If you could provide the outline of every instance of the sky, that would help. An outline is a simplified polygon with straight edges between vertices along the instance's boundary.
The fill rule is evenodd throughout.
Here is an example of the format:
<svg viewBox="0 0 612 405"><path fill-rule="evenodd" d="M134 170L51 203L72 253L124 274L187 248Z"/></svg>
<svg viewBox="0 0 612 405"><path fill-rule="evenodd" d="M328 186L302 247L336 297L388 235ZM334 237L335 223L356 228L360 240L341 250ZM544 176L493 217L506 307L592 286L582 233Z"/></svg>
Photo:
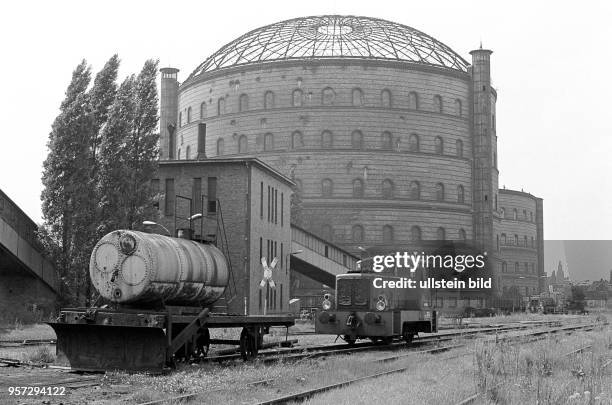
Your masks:
<svg viewBox="0 0 612 405"><path fill-rule="evenodd" d="M285 19L309 15L338 14L361 15L385 19L416 28L445 43L469 61L469 51L482 45L492 50L492 80L498 92L497 125L500 186L529 192L544 199L544 239L593 240L612 240L612 133L611 106L612 24L612 2L514 1L502 2L482 1L338 1L326 0L258 2L188 1L27 1L5 3L0 21L0 48L2 57L0 72L0 187L35 221L40 222L42 217L40 200L42 163L46 156L48 135L74 68L84 57L96 73L115 52L121 57L120 81L130 73L138 72L147 58L158 58L161 65L180 68L179 80L184 80L195 67L220 47L250 30Z"/></svg>

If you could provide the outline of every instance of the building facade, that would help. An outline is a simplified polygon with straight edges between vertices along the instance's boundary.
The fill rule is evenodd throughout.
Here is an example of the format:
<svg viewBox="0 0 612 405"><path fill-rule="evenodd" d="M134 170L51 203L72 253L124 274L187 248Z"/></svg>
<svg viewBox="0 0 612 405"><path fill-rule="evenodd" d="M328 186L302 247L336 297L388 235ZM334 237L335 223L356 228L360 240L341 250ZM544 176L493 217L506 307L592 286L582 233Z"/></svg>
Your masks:
<svg viewBox="0 0 612 405"><path fill-rule="evenodd" d="M158 178L153 181L153 186L160 198L158 204L160 218L157 222L171 234L181 229L193 229L194 239L214 243L223 251L230 263L232 275L225 304L229 313L246 314L258 314L267 313L279 313L288 312L290 278L288 272L288 256L291 251L290 197L293 184L289 179L257 159L227 158L201 161L164 161L160 163ZM269 264L275 256L279 260L273 271L273 279L277 288L260 288L263 272L261 261L264 256ZM197 214L203 214L196 219L189 220ZM155 233L160 230L151 228Z"/></svg>
<svg viewBox="0 0 612 405"><path fill-rule="evenodd" d="M491 84L491 51L482 48L471 52L471 63L439 41L416 29L384 20L349 16L318 16L283 21L251 31L215 52L179 84L177 68L162 68L161 121L161 160L188 161L206 158L257 157L295 182L301 203L302 227L356 254L359 248L376 249L424 240L452 240L472 243L490 253L496 291L501 295L505 284L520 284L524 294L540 290L543 267L542 200L498 187L496 108L497 93ZM527 237L527 246L501 244L502 234L507 238ZM508 217L513 209L534 214L527 221ZM526 275L506 271L517 262L522 273L527 262Z"/></svg>

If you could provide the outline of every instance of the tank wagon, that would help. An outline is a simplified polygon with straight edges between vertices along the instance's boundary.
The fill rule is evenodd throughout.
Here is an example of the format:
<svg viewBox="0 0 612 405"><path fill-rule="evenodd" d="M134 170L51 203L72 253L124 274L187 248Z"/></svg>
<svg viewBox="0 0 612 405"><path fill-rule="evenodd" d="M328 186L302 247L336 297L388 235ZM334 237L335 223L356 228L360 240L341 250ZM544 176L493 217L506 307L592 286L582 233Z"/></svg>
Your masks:
<svg viewBox="0 0 612 405"><path fill-rule="evenodd" d="M358 339L363 338L390 344L394 338L401 337L408 343L412 342L414 336L421 332L429 333L437 332L437 312L432 308L428 289L396 288L395 285L406 282L406 277L400 277L390 274L369 272L365 271L336 275L335 303L331 301L328 295L323 297L321 309L315 316L315 333L338 335L351 345ZM415 272L412 279L417 279L419 272Z"/></svg>
<svg viewBox="0 0 612 405"><path fill-rule="evenodd" d="M61 310L57 321L50 323L57 335L57 363L81 370L111 370L158 371L175 364L176 359L205 355L210 345L215 343L238 344L245 360L255 356L271 326L290 326L294 324L293 316L286 315L240 315L217 312L221 307L216 305L225 297L231 275L228 259L216 246L185 239L128 230L116 230L103 237L93 249L89 269L91 282L107 305L89 308L66 308ZM239 340L216 340L210 338L209 328L242 327Z"/></svg>

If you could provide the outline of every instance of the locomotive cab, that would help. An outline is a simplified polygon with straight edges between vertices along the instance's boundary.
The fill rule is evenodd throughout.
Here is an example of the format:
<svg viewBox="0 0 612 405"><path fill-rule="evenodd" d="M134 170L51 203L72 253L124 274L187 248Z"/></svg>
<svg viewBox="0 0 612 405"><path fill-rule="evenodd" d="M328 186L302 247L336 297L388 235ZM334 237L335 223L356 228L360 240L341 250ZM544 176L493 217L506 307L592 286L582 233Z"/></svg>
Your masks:
<svg viewBox="0 0 612 405"><path fill-rule="evenodd" d="M401 337L409 343L420 332L437 332L437 313L430 308L425 291L417 288L409 288L408 279L379 273L349 273L336 276L336 287L335 304L333 308L329 296L324 297L321 310L317 312L315 319L315 331L319 334L330 334L342 336L350 345L360 338L368 338L374 341L381 341L389 343L396 337Z"/></svg>

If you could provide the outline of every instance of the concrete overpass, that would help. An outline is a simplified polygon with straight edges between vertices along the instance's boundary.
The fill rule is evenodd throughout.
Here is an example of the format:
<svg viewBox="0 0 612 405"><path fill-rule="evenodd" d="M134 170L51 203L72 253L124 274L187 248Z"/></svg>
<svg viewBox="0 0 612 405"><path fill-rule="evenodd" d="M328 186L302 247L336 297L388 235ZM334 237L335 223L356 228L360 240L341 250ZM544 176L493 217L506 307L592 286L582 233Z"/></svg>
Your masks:
<svg viewBox="0 0 612 405"><path fill-rule="evenodd" d="M345 250L303 229L296 225L291 224L292 240L292 246L290 264L292 270L318 282L333 288L335 287L335 276L355 269L359 258ZM301 253L294 253L301 251Z"/></svg>
<svg viewBox="0 0 612 405"><path fill-rule="evenodd" d="M42 249L37 240L36 236L37 226L5 193L0 190L0 321L8 321L12 322L17 318L27 321L45 316L54 310L58 296L58 280L56 272L52 265L42 254Z"/></svg>

